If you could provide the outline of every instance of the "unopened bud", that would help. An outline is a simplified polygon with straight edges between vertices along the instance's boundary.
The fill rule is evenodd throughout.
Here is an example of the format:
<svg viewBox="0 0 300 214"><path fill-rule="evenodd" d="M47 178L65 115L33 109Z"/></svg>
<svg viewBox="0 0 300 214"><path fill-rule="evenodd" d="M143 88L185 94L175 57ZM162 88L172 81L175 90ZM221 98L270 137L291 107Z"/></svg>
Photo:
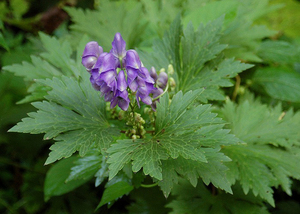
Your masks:
<svg viewBox="0 0 300 214"><path fill-rule="evenodd" d="M164 72L165 72L165 68L161 68L159 72L159 73Z"/></svg>
<svg viewBox="0 0 300 214"><path fill-rule="evenodd" d="M173 75L174 73L174 69L172 64L169 64L168 67L168 75Z"/></svg>
<svg viewBox="0 0 300 214"><path fill-rule="evenodd" d="M150 73L150 75L154 80L155 81L156 81L158 76L157 75L155 68L152 66L149 73Z"/></svg>
<svg viewBox="0 0 300 214"><path fill-rule="evenodd" d="M137 139L137 136L136 135L132 135L131 138L133 139Z"/></svg>
<svg viewBox="0 0 300 214"><path fill-rule="evenodd" d="M166 85L167 87L168 79L168 75L164 72L160 72L160 73L157 80L157 84L159 88L165 89Z"/></svg>
<svg viewBox="0 0 300 214"><path fill-rule="evenodd" d="M174 90L176 86L176 82L175 82L174 78L170 77L169 80L169 84L172 91Z"/></svg>

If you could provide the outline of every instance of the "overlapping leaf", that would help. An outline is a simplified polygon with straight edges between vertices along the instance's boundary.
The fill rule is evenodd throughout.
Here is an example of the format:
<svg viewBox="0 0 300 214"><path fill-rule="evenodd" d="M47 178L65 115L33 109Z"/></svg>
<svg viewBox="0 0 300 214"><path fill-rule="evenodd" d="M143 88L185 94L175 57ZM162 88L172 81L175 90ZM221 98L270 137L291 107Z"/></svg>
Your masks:
<svg viewBox="0 0 300 214"><path fill-rule="evenodd" d="M150 138L135 140L119 140L106 151L111 155L108 160L110 172L110 178L113 178L127 163L132 162L132 170L136 172L143 168L144 173L162 181L161 186L166 196L168 195L173 185L178 177L177 172L187 178L195 185L198 177L202 177L206 183L212 182L230 192L230 187L226 181L221 182L227 178L221 176L227 168L221 162L230 160L219 152L221 145L227 145L236 143L236 138L228 134L228 130L222 130L223 122L212 113L209 105L200 105L191 107L192 103L196 100L203 90L197 90L192 92L190 91L183 95L182 92L178 92L173 98L171 104L169 104L169 98L168 94L163 96L157 106L157 113L156 128L154 136ZM198 171L192 174L192 165L198 165ZM208 171L213 168L217 169L210 172ZM181 163L180 167L175 165ZM188 164L191 167L185 168Z"/></svg>
<svg viewBox="0 0 300 214"><path fill-rule="evenodd" d="M153 46L153 53L149 54L142 52L140 53L144 64L149 67L153 65L156 69L167 68L168 64L173 64L175 71L174 77L177 85L177 89L185 92L202 88L207 88L198 99L204 102L208 100L223 100L225 97L219 87L233 86L229 79L235 76L242 71L251 67L251 65L241 63L232 59L223 59L222 51L226 48L226 45L220 44L220 39L223 22L223 17L221 17L212 22L207 23L206 25L200 24L196 32L190 23L183 32L182 28L179 15L172 24L169 31L165 35L163 39L155 42Z"/></svg>
<svg viewBox="0 0 300 214"><path fill-rule="evenodd" d="M122 36L126 42L128 48L132 48L136 46L140 41L141 33L142 35L145 25L140 23L142 11L142 5L139 3L133 4L133 2L119 2L103 1L97 10L92 11L88 9L84 11L81 9L66 7L65 9L71 17L74 23L71 27L73 34L80 34L72 37L73 39L80 38L82 34L87 34L94 40L98 42L100 46L102 46L105 51L110 51L112 39L116 32L120 32Z"/></svg>
<svg viewBox="0 0 300 214"><path fill-rule="evenodd" d="M74 152L79 151L80 155L84 155L90 148L95 146L100 150L106 150L109 146L112 140L112 136L117 135L116 128L111 128L106 120L105 111L105 104L96 91L92 89L88 80L81 83L72 78L62 76L61 80L55 77L53 80L40 80L40 83L44 84L52 89L46 97L47 101L32 103L38 110L37 112L29 113L29 117L24 119L9 131L37 134L38 133L45 133L45 139L55 138L58 142L51 146L51 152L46 162L48 164L65 157L71 156Z"/></svg>
<svg viewBox="0 0 300 214"><path fill-rule="evenodd" d="M21 64L16 64L3 67L4 70L12 72L17 76L22 76L26 82L27 81L31 84L28 89L29 95L19 102L24 103L43 99L47 92L50 88L41 84L36 80L56 77L60 77L64 75L69 76L73 76L77 78L84 73L84 67L80 65L81 61L80 57L85 45L88 40L87 36L83 36L81 40L78 45L77 52L77 61L76 61L70 57L73 52L70 45L68 41L61 42L54 37L48 36L40 32L40 37L43 47L46 50L38 56L31 55L31 62L27 62L25 61Z"/></svg>
<svg viewBox="0 0 300 214"><path fill-rule="evenodd" d="M186 182L181 182L172 192L177 198L169 203L167 206L168 207L173 209L171 213L182 214L186 213L195 214L229 214L227 213L238 214L242 213L249 214L268 214L267 208L265 207L260 198L255 197L251 194L246 195L242 192L240 187L236 186L233 189L234 195L229 194L215 189L209 190L201 183L195 188Z"/></svg>
<svg viewBox="0 0 300 214"><path fill-rule="evenodd" d="M184 18L183 23L184 21L185 27L191 20L196 27L201 23L205 24L212 20L217 18L225 13L225 25L222 31L223 33L220 39L221 43L229 45L225 52L226 57L236 57L244 60L258 62L262 61L256 52L262 39L274 35L277 31L269 30L266 26L260 25L253 25L253 22L258 18L281 7L281 5L268 5L268 0L250 0L240 1L227 0L219 2L211 1L199 7L195 7L190 10Z"/></svg>
<svg viewBox="0 0 300 214"><path fill-rule="evenodd" d="M297 164L300 160L298 155L300 138L299 129L300 113L294 114L292 110L283 113L280 106L273 108L269 108L265 105L261 104L258 100L254 100L252 96L243 100L237 105L229 101L222 110L223 118L230 123L229 127L236 136L244 142L245 144L229 146L225 146L221 151L225 153L228 157L232 159L232 162L226 164L230 169L227 175L231 183L235 183L238 179L245 193L248 193L251 189L256 197L258 195L267 200L270 204L274 205L273 194L272 187L277 187L280 185L288 194L292 193L290 189L291 181L290 177L300 179L300 168Z"/></svg>

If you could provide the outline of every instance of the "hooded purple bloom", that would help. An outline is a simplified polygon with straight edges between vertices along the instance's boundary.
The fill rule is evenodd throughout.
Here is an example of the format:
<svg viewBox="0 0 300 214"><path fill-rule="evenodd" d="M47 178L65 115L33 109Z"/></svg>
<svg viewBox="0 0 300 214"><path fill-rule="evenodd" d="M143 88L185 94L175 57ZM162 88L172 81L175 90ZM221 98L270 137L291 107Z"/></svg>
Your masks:
<svg viewBox="0 0 300 214"><path fill-rule="evenodd" d="M93 41L87 43L84 50L82 57L82 63L87 70L87 71L91 72L90 71L93 67L97 61L98 57L103 53L103 50L101 46L99 46L97 42Z"/></svg>
<svg viewBox="0 0 300 214"><path fill-rule="evenodd" d="M120 59L124 58L126 54L126 43L123 39L120 33L116 33L114 39L112 43L112 47L111 52L114 56Z"/></svg>
<svg viewBox="0 0 300 214"><path fill-rule="evenodd" d="M139 107L140 107L139 101L139 97L145 104L150 105L151 105L152 101L151 97L149 95L151 91L155 89L153 83L149 83L145 81L145 80L140 77L137 77L137 81L138 87L136 95L136 99Z"/></svg>
<svg viewBox="0 0 300 214"><path fill-rule="evenodd" d="M116 33L114 39L112 43L112 48L110 52L111 53L115 56L115 62L116 67L120 67L120 60L122 63L124 67L126 52L126 43L123 39L120 33Z"/></svg>
<svg viewBox="0 0 300 214"><path fill-rule="evenodd" d="M137 53L135 50L128 50L126 56L126 67L128 79L128 84L130 89L134 92L136 91L139 86L139 83L145 84L146 83L142 83L140 79L138 82L138 77L140 77L143 81L153 85L154 84L154 80L153 79L150 75L148 71L145 67L141 67L141 62Z"/></svg>

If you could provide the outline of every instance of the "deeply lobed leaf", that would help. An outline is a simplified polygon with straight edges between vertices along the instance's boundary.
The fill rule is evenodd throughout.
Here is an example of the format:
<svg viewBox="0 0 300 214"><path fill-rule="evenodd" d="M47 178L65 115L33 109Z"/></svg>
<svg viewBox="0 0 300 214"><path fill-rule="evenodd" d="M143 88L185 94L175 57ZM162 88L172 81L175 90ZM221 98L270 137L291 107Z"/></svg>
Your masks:
<svg viewBox="0 0 300 214"><path fill-rule="evenodd" d="M105 104L96 91L94 91L88 81L80 83L75 79L62 76L61 80L55 77L52 81L48 79L40 82L52 88L46 97L47 101L32 103L38 110L37 112L29 113L29 117L24 119L9 131L37 134L38 133L45 133L45 139L55 138L58 142L51 146L51 152L46 162L48 164L65 157L71 156L74 152L79 151L80 155L84 156L89 149L95 146L101 151L105 151L109 146L113 140L112 136L118 135L117 129L110 127L106 119L105 112Z"/></svg>

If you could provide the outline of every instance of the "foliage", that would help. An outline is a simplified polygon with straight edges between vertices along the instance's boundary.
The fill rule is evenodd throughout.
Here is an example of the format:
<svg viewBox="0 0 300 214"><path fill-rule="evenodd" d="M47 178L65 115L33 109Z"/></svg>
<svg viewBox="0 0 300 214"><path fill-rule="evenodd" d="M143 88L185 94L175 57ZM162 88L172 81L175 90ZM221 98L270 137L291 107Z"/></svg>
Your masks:
<svg viewBox="0 0 300 214"><path fill-rule="evenodd" d="M300 169L298 164L300 149L300 100L299 87L300 83L299 32L277 22L276 27L265 20L274 20L283 6L281 2L228 0L216 1L201 0L151 1L96 1L92 8L64 7L72 22L69 26L65 23L57 37L40 32L38 36L16 35L10 25L18 26L26 21L25 15L33 5L31 1L16 0L9 3L1 3L0 40L1 51L0 96L1 114L0 151L0 182L0 210L7 213L94 213L157 213L280 213L289 212L289 205L296 211L300 209L295 199L299 194ZM126 112L118 107L110 109L99 91L94 90L89 79L89 75L81 63L81 56L87 42L94 40L108 52L115 32L120 32L127 44L127 50L133 47L137 50L143 64L149 71L152 66L160 73L166 72L169 80L163 94L151 100L156 103L151 108L143 103L139 109L133 102ZM289 1L285 10L294 11ZM2 14L11 14L12 20L7 20ZM278 18L290 16L283 12ZM35 136L21 133L44 134ZM35 31L24 26L23 30ZM293 2L296 9L299 2ZM25 50L27 54L19 54Z"/></svg>

